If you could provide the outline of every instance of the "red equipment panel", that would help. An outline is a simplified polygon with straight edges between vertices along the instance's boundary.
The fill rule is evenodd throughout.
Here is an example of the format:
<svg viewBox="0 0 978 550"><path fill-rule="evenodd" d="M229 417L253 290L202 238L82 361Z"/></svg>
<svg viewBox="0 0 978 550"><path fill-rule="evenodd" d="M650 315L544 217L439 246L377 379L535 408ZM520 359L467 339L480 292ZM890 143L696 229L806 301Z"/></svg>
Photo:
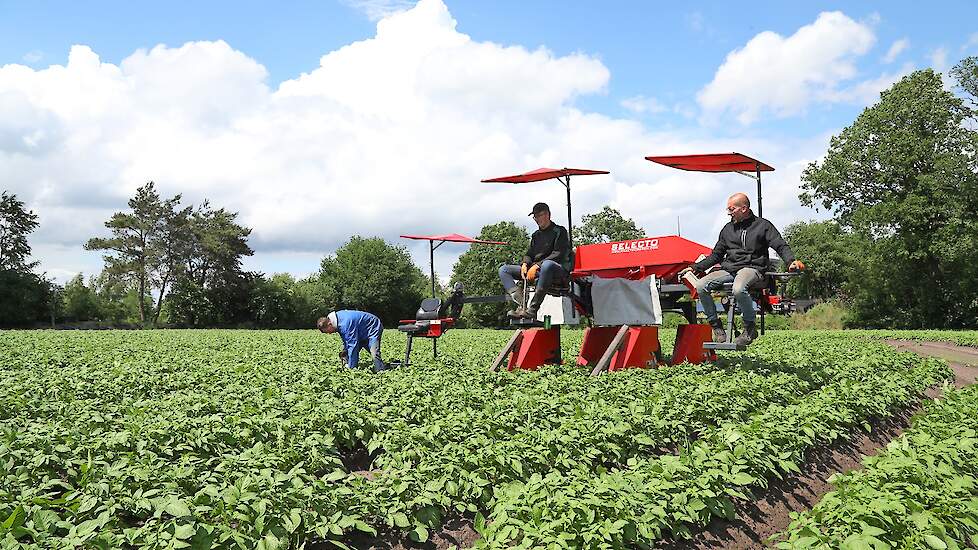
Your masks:
<svg viewBox="0 0 978 550"><path fill-rule="evenodd" d="M701 255L709 255L713 250L702 245L679 236L661 236L625 241L577 246L575 253L574 277L593 275L605 278L621 277L633 279L640 279L653 274L662 279L671 277L693 262Z"/></svg>
<svg viewBox="0 0 978 550"><path fill-rule="evenodd" d="M612 357L607 371L615 371L627 368L644 368L652 366L657 362L657 353L661 350L658 335L658 328L653 326L638 326L629 328L622 346ZM593 327L585 329L577 364L581 366L597 364L606 351L619 330L621 326L608 326L606 327Z"/></svg>
<svg viewBox="0 0 978 550"><path fill-rule="evenodd" d="M703 349L703 344L712 341L712 326L701 324L687 324L678 326L673 354L670 363L674 365L686 362L693 364L698 364L708 361L715 361L717 357L715 351Z"/></svg>
<svg viewBox="0 0 978 550"><path fill-rule="evenodd" d="M560 335L559 326L548 329L540 328L531 328L523 331L522 338L518 345L518 348L513 350L509 358L508 367L510 371L515 369L536 370L543 364L560 364Z"/></svg>

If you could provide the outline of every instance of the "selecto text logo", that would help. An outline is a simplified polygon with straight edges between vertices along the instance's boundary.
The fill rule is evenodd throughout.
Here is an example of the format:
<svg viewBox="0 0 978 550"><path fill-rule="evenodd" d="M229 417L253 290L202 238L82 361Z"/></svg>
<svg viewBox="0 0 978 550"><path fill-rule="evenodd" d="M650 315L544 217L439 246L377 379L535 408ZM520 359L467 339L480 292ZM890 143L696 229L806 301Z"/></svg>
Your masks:
<svg viewBox="0 0 978 550"><path fill-rule="evenodd" d="M658 249L658 239L644 239L640 240L617 243L612 243L610 252L614 254L641 251L654 250Z"/></svg>

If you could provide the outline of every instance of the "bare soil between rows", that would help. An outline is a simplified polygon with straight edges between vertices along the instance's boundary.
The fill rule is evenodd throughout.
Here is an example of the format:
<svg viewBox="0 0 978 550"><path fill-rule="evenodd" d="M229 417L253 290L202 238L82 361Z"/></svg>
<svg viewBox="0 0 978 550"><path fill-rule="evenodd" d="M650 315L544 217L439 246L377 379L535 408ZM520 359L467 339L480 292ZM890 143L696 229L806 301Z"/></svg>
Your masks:
<svg viewBox="0 0 978 550"><path fill-rule="evenodd" d="M735 506L736 520L716 519L690 540L664 540L655 547L672 550L687 549L752 549L773 546L770 537L785 530L790 522L790 513L808 510L833 488L827 481L832 474L861 468L863 457L874 455L909 428L911 417L922 408L919 401L888 417L869 419L870 432L860 426L830 445L812 449L800 467L801 472L772 480L767 489L754 492L754 500L737 502ZM470 518L456 517L450 519L423 544L413 543L398 534L391 533L377 537L365 537L345 541L352 547L361 550L405 550L411 548L442 550L471 547L479 537ZM975 383L978 376L978 349L941 342L886 340L887 344L901 351L910 351L920 355L945 359L955 372L954 386L959 388ZM933 386L924 393L924 400L940 396L941 389Z"/></svg>

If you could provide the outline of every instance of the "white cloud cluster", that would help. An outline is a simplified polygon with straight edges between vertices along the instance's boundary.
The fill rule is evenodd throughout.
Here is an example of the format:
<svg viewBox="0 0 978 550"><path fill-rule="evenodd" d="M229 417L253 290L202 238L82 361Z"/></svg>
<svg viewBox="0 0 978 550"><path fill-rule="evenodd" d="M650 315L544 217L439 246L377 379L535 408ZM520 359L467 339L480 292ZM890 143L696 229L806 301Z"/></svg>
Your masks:
<svg viewBox="0 0 978 550"><path fill-rule="evenodd" d="M893 42L887 52L884 56L883 61L885 63L891 63L904 51L908 48L910 44L909 39L905 38L902 38Z"/></svg>
<svg viewBox="0 0 978 550"><path fill-rule="evenodd" d="M680 214L685 234L709 245L724 218L719 208L729 192L752 189L752 182L741 177L683 173L650 164L644 155L739 150L779 166L766 180L767 213L779 225L805 215L797 203L797 170L788 166L819 154L825 143L804 145L751 139L711 140L677 132L652 132L637 122L584 112L574 106L575 97L604 92L610 73L600 61L583 53L557 57L549 51L475 41L456 30L456 23L441 0L422 0L413 8L380 20L376 36L323 55L319 67L271 89L264 66L221 41L139 50L117 65L103 62L88 46L73 46L67 64L39 70L20 65L0 66L0 180L39 214L42 225L31 241L43 268L63 279L77 270L92 274L102 267L99 255L81 250L85 239L105 233L102 223L125 205L137 187L152 179L165 196L182 193L186 204L204 200L241 213L240 221L254 229L250 243L259 252L249 266L267 271L312 272L319 259L354 234L382 236L397 243L399 233L477 233L482 225L505 219L526 222L527 205L542 199L563 213L564 189L554 181L524 185L482 184L478 180L545 166L609 169L613 175L574 178L575 218L611 203L655 235L671 233ZM446 274L455 255L439 253L437 269ZM412 248L422 266L428 260L420 245L400 240Z"/></svg>
<svg viewBox="0 0 978 550"><path fill-rule="evenodd" d="M750 40L744 47L729 54L712 79L697 95L698 102L710 117L729 112L734 114L741 123L750 124L768 110L778 117L799 114L813 101L833 101L845 95L838 92L840 84L857 76L856 59L867 52L875 42L875 34L870 26L853 20L841 12L826 12L819 15L815 22L800 28L791 36L785 37L771 31L761 32Z"/></svg>

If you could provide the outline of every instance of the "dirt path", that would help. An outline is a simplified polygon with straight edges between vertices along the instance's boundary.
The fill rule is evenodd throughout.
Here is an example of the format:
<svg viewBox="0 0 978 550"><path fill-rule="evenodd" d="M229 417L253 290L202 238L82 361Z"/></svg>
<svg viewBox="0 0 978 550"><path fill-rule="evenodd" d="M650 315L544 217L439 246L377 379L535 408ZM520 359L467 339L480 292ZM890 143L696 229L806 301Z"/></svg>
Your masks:
<svg viewBox="0 0 978 550"><path fill-rule="evenodd" d="M938 357L946 360L956 376L954 386L959 388L976 383L978 376L978 348L965 346L960 346L945 342L933 342L902 340L885 340L887 344L901 351L910 351L922 356Z"/></svg>

